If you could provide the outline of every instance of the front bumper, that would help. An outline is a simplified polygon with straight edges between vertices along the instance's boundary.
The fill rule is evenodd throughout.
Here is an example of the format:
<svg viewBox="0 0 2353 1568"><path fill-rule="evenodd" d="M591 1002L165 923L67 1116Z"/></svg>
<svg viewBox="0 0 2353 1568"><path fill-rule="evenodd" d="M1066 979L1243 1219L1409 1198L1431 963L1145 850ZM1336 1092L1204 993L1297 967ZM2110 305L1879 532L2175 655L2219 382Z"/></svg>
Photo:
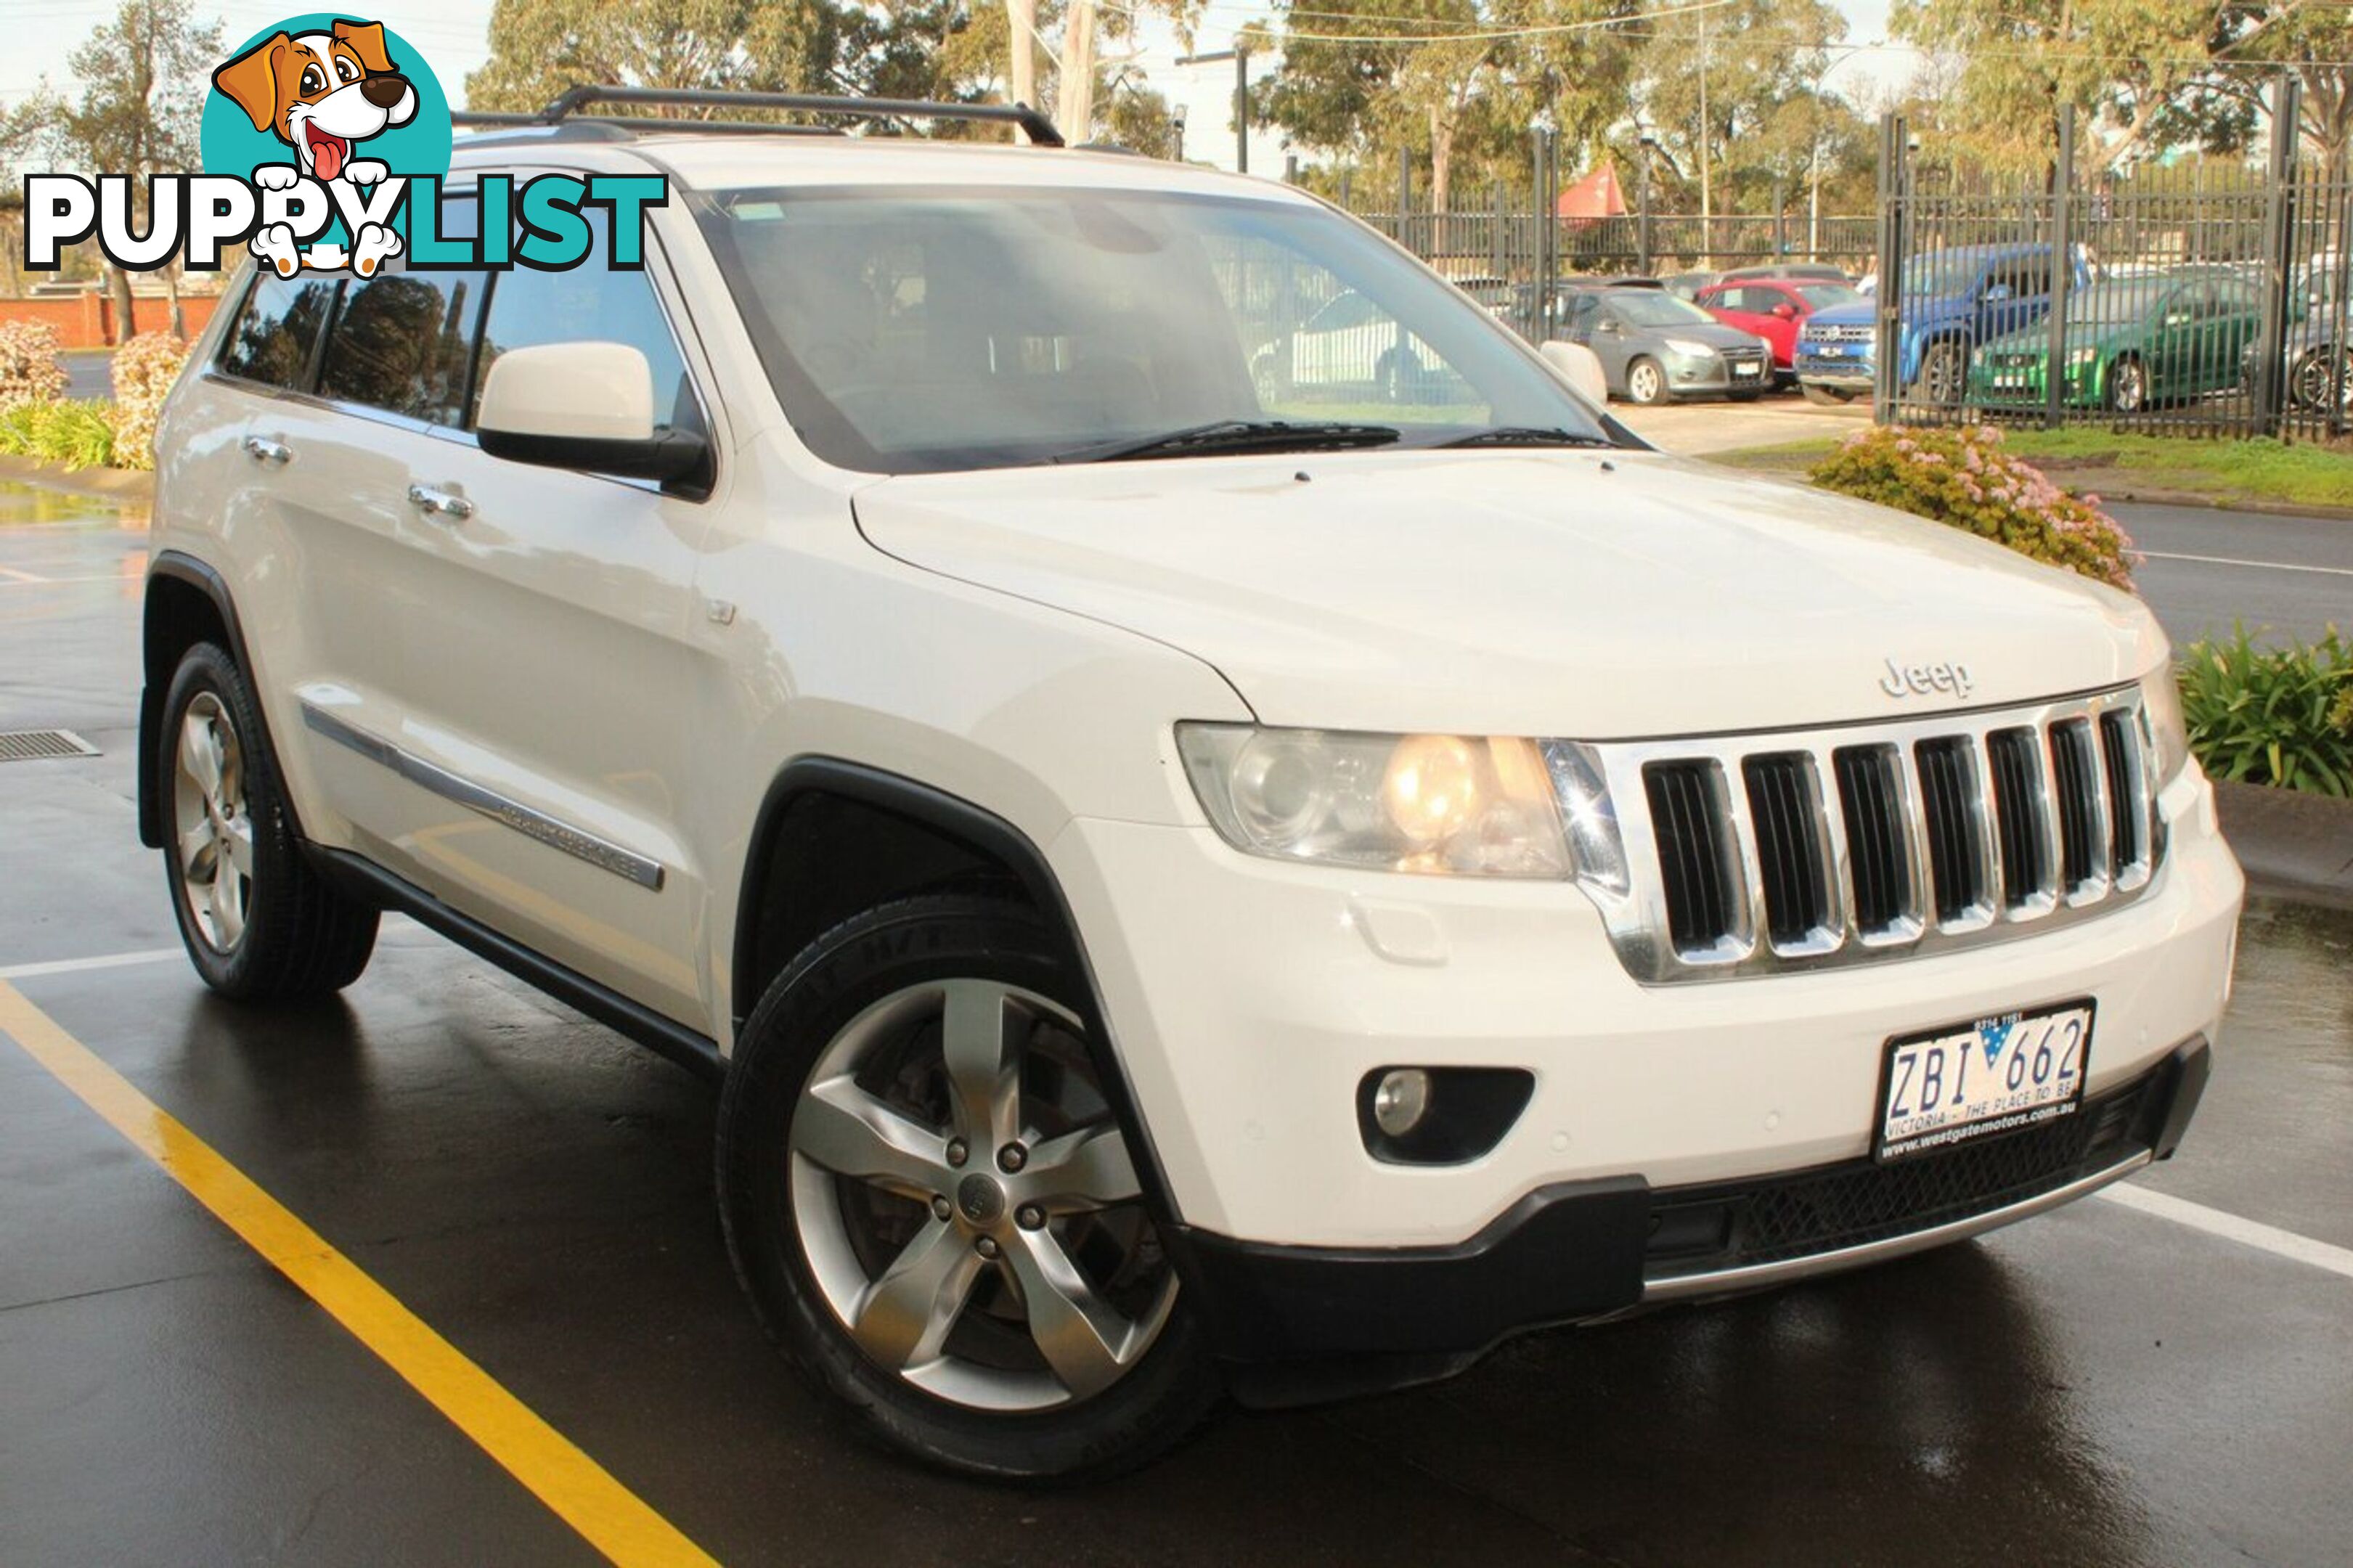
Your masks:
<svg viewBox="0 0 2353 1568"><path fill-rule="evenodd" d="M2023 365L1974 365L1968 374L1967 401L1973 405L1995 407L2014 405L2039 408L2047 406L2049 380L2047 361L2038 360ZM2063 407L2098 407L2105 396L2105 380L2097 362L2072 364L2065 369L2062 399Z"/></svg>
<svg viewBox="0 0 2353 1568"><path fill-rule="evenodd" d="M1669 351L1661 356L1672 395L1720 395L1757 391L1770 384L1774 372L1769 353L1733 356L1714 353L1702 355L1689 355ZM1739 374L1735 367L1739 363L1754 367L1746 374Z"/></svg>
<svg viewBox="0 0 2353 1568"><path fill-rule="evenodd" d="M2196 1037L2128 1082L2092 1098L2069 1120L1883 1167L1867 1158L1749 1181L1653 1189L1636 1177L1560 1185L1532 1194L1464 1245L1435 1249L1351 1250L1261 1247L1194 1232L1180 1232L1179 1257L1204 1324L1239 1395L1252 1404L1287 1404L1449 1376L1513 1332L1613 1315L1644 1305L1738 1292L1883 1261L1978 1235L2078 1198L2173 1152L2196 1109L2210 1070L2208 1044Z"/></svg>
<svg viewBox="0 0 2353 1568"><path fill-rule="evenodd" d="M1801 383L1845 389L1867 391L1874 385L1874 371L1871 359L1850 356L1828 357L1800 351L1795 361L1795 373Z"/></svg>

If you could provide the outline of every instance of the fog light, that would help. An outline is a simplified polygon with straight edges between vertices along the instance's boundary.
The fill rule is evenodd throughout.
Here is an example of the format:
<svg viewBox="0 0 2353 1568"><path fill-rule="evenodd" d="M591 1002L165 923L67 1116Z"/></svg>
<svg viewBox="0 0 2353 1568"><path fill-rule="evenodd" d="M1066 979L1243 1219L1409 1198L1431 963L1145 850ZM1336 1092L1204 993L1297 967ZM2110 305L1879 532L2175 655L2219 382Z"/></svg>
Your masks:
<svg viewBox="0 0 2353 1568"><path fill-rule="evenodd" d="M1404 1138L1420 1124L1429 1109L1430 1095L1430 1077L1426 1070L1416 1068L1395 1068L1381 1076L1373 1096L1373 1119L1382 1132L1392 1138Z"/></svg>

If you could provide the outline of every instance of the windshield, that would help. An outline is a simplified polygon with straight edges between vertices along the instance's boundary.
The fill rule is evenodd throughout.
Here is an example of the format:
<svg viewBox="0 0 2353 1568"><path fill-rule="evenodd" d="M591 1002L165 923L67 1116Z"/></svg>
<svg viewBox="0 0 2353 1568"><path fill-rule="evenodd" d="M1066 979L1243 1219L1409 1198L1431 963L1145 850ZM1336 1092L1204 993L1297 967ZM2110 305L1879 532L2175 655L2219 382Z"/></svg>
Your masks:
<svg viewBox="0 0 2353 1568"><path fill-rule="evenodd" d="M1624 290L1609 296L1611 310L1630 324L1650 327L1718 324L1713 317L1694 304L1661 290Z"/></svg>
<svg viewBox="0 0 2353 1568"><path fill-rule="evenodd" d="M1819 310L1844 305L1862 302L1867 298L1849 285L1802 285L1797 290L1811 310Z"/></svg>
<svg viewBox="0 0 2353 1568"><path fill-rule="evenodd" d="M1404 446L1429 445L1505 426L1608 439L1588 409L1462 292L1422 271L1377 236L1324 209L1273 201L1117 190L885 186L723 192L698 201L699 216L793 426L818 456L843 468L891 474L1041 463L1227 423L1375 426Z"/></svg>
<svg viewBox="0 0 2353 1568"><path fill-rule="evenodd" d="M2123 323L2137 322L2147 317L2179 287L2178 281L2156 276L2109 279L2090 284L2069 297L2066 312L2068 320L2075 321Z"/></svg>
<svg viewBox="0 0 2353 1568"><path fill-rule="evenodd" d="M1956 252L1933 252L1914 258L1905 263L1902 277L1902 291L1906 298L1949 296L1971 287L1983 264L1979 256Z"/></svg>

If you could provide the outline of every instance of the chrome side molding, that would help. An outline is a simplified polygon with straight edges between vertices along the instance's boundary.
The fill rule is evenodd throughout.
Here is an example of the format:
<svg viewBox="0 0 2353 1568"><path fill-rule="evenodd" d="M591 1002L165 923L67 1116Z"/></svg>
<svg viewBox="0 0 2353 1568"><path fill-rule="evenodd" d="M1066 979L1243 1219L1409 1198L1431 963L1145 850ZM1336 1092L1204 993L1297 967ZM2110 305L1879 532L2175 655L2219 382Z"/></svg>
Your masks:
<svg viewBox="0 0 2353 1568"><path fill-rule="evenodd" d="M311 701L301 702L305 726L312 731L385 767L406 780L564 853L650 890L660 890L666 873L660 863L459 776L384 739L355 727Z"/></svg>

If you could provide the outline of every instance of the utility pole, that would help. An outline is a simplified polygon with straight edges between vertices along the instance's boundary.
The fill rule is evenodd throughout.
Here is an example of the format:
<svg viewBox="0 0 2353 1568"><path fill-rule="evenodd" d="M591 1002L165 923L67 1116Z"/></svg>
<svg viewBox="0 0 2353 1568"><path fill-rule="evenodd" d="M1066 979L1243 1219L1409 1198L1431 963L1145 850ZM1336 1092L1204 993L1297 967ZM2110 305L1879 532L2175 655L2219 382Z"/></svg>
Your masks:
<svg viewBox="0 0 2353 1568"><path fill-rule="evenodd" d="M1248 49L1238 45L1234 49L1179 57L1175 63L1180 66L1221 62L1231 58L1235 65L1235 85L1233 92L1233 116L1236 136L1236 169L1238 173L1248 173L1248 142L1250 128L1250 109L1248 90Z"/></svg>
<svg viewBox="0 0 2353 1568"><path fill-rule="evenodd" d="M1704 10L1698 15L1699 99L1699 124L1698 158L1701 190L1702 223L1700 266L1704 268L1711 265L1713 240L1710 147L1712 132L1708 104L1708 56L1707 15Z"/></svg>
<svg viewBox="0 0 2353 1568"><path fill-rule="evenodd" d="M1071 0L1063 37L1056 120L1059 128L1076 143L1091 140L1095 81L1097 0Z"/></svg>
<svg viewBox="0 0 2353 1568"><path fill-rule="evenodd" d="M1014 101L1036 107L1036 0L1005 0L1010 32L1009 90ZM1027 134L1017 128L1016 138L1027 142Z"/></svg>

